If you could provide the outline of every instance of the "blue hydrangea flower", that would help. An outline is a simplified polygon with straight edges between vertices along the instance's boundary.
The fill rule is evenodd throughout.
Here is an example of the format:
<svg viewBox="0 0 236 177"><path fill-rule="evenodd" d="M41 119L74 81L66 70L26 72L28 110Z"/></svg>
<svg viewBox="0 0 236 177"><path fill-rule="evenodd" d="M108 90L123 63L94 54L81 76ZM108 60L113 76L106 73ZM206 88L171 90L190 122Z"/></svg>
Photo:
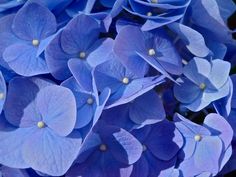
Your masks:
<svg viewBox="0 0 236 177"><path fill-rule="evenodd" d="M114 49L115 54L117 55L122 64L128 68L134 73L139 76L145 74L147 70L149 65L150 65L158 71L167 77L171 78L168 73L175 74L177 75L182 73L182 64L180 56L171 42L163 31L158 31L153 33L147 32L142 32L139 27L131 26L126 26L120 30L115 40Z"/></svg>
<svg viewBox="0 0 236 177"><path fill-rule="evenodd" d="M72 59L69 63L70 68L72 73L74 77L72 77L64 81L61 85L68 88L72 91L74 95L76 100L77 112L77 118L75 126L76 129L82 128L89 124L93 119L92 123L94 125L99 118L106 103L110 95L110 89L106 88L98 95L98 92L95 84L93 78L92 80L92 75L91 71L87 68L85 63L81 61Z"/></svg>
<svg viewBox="0 0 236 177"><path fill-rule="evenodd" d="M124 104L133 100L137 97L141 95L155 87L155 86L160 84L164 81L162 77L155 76L153 77L143 77L144 75L140 76L136 75L124 66L117 60L115 56L113 57L115 58L110 58L105 62L99 65L95 68L94 75L97 87L99 91L101 91L105 88L107 87L111 89L111 95L107 102L106 108L108 108L123 104ZM136 73L139 71L137 68ZM141 70L146 67L144 66Z"/></svg>
<svg viewBox="0 0 236 177"><path fill-rule="evenodd" d="M185 66L183 72L184 76L176 80L180 84L175 84L174 89L174 93L177 100L181 102L184 106L193 111L198 111L204 108L214 101L215 101L227 96L229 94L230 88L229 78L230 64L229 62L217 59L209 62L208 60L200 58L195 57Z"/></svg>
<svg viewBox="0 0 236 177"><path fill-rule="evenodd" d="M100 32L100 26L98 21L91 17L83 14L81 14L72 19L64 29L53 39L49 45L46 50L46 58L49 69L52 75L56 78L62 80L69 78L71 75L67 63L70 59L74 58L86 61L92 66L93 66L101 62L103 57L104 57L104 53L109 53L113 45L113 40L109 38L107 39L98 39ZM84 28L86 26L89 28ZM101 61L99 60L101 57Z"/></svg>
<svg viewBox="0 0 236 177"><path fill-rule="evenodd" d="M132 14L135 15L139 16L145 19L146 21L142 27L142 30L147 31L155 29L165 25L176 21L180 19L184 16L185 12L191 1L192 0L181 0L177 1L173 0L168 1L150 0L145 1L139 0L128 0L130 7L125 7L126 10Z"/></svg>
<svg viewBox="0 0 236 177"><path fill-rule="evenodd" d="M0 72L0 115L3 109L6 98L6 94L7 90L5 81L1 71Z"/></svg>
<svg viewBox="0 0 236 177"><path fill-rule="evenodd" d="M231 144L233 133L232 129L226 120L218 114L214 113L207 115L204 121L203 126L196 124L190 121L178 114L176 114L174 118L176 122L176 126L182 134L185 142L182 150L179 155L179 159L180 163L178 167L184 176L194 176L204 172L208 172L212 175L216 175L222 168L231 156L232 151Z"/></svg>
<svg viewBox="0 0 236 177"><path fill-rule="evenodd" d="M80 134L76 132L71 133L74 128L76 120L76 103L73 94L69 89L55 85L45 80L34 78L14 78L9 84L9 91L7 96L5 113L7 121L14 127L9 131L1 131L0 134L1 145L0 158L0 163L13 168L28 168L30 167L40 172L55 176L63 175L69 168L78 155L79 149L81 142Z"/></svg>
<svg viewBox="0 0 236 177"><path fill-rule="evenodd" d="M72 167L67 174L68 177L81 176L87 177L96 176L110 177L111 176L117 177L125 175L124 168L129 168L129 165L133 164L140 158L142 151L142 146L137 139L128 132L121 128L114 126L107 125L103 122L98 122L98 123L86 138L82 145L78 158L75 163Z"/></svg>
<svg viewBox="0 0 236 177"><path fill-rule="evenodd" d="M137 162L133 164L133 168L132 172L131 177L143 177L158 176L163 177L170 176L175 165L177 158L177 154L183 144L183 140L182 136L178 130L176 129L174 124L166 120L163 121L151 126L147 126L141 129L135 130L132 132L137 139L142 143L143 148L143 152L141 158Z"/></svg>
<svg viewBox="0 0 236 177"><path fill-rule="evenodd" d="M143 127L147 125L151 125L161 121L165 119L165 111L162 102L160 98L154 90L150 90L152 91L147 92L128 103L126 104L109 109L103 111L101 118L101 120L103 120L107 122L112 125L118 125L123 128L127 130L131 130L135 128L139 128ZM153 103L151 104L146 104L148 103Z"/></svg>
<svg viewBox="0 0 236 177"><path fill-rule="evenodd" d="M4 60L12 70L13 70L18 74L25 76L31 76L39 74L43 74L48 73L48 69L45 61L43 57L37 53L39 49L43 48L44 43L43 41L45 40L56 31L57 26L55 16L45 7L36 3L28 3L15 14L9 15L1 18L0 22L4 30L0 30L0 36L2 40L0 41L1 51L0 49L1 55Z"/></svg>

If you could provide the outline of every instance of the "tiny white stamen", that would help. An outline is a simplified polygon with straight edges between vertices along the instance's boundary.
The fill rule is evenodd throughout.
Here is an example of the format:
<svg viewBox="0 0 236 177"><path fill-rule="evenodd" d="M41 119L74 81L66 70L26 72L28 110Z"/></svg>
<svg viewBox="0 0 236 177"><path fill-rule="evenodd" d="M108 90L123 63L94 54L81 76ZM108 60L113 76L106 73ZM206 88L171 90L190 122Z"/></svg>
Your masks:
<svg viewBox="0 0 236 177"><path fill-rule="evenodd" d="M80 58L83 59L86 57L86 53L84 52L80 52L79 55Z"/></svg>
<svg viewBox="0 0 236 177"><path fill-rule="evenodd" d="M123 84L128 84L129 82L129 78L125 77L124 77L122 81Z"/></svg>
<svg viewBox="0 0 236 177"><path fill-rule="evenodd" d="M4 93L0 93L0 99L2 100L4 97Z"/></svg>
<svg viewBox="0 0 236 177"><path fill-rule="evenodd" d="M199 140L200 142L202 138L201 135L198 134L194 136L194 140L199 142Z"/></svg>
<svg viewBox="0 0 236 177"><path fill-rule="evenodd" d="M183 59L182 58L182 63L185 65L189 64L188 63L188 61L187 61Z"/></svg>
<svg viewBox="0 0 236 177"><path fill-rule="evenodd" d="M206 84L205 83L201 83L199 86L200 89L203 90L206 88Z"/></svg>
<svg viewBox="0 0 236 177"><path fill-rule="evenodd" d="M152 3L158 3L158 0L151 0Z"/></svg>
<svg viewBox="0 0 236 177"><path fill-rule="evenodd" d="M92 105L94 101L93 98L88 98L87 100L87 104L91 105L91 103Z"/></svg>
<svg viewBox="0 0 236 177"><path fill-rule="evenodd" d="M45 127L45 123L43 121L39 121L37 124L38 128L44 128Z"/></svg>
<svg viewBox="0 0 236 177"><path fill-rule="evenodd" d="M148 16L152 16L152 12L148 12L147 15Z"/></svg>
<svg viewBox="0 0 236 177"><path fill-rule="evenodd" d="M154 56L156 53L154 49L149 49L148 54L150 56Z"/></svg>
<svg viewBox="0 0 236 177"><path fill-rule="evenodd" d="M147 150L147 149L146 145L142 145L143 149L143 152Z"/></svg>
<svg viewBox="0 0 236 177"><path fill-rule="evenodd" d="M38 41L40 40L35 39L33 40L32 41L32 45L34 46L38 46L40 42Z"/></svg>
<svg viewBox="0 0 236 177"><path fill-rule="evenodd" d="M101 152L102 151L106 151L107 150L107 146L105 144L101 144L99 148Z"/></svg>

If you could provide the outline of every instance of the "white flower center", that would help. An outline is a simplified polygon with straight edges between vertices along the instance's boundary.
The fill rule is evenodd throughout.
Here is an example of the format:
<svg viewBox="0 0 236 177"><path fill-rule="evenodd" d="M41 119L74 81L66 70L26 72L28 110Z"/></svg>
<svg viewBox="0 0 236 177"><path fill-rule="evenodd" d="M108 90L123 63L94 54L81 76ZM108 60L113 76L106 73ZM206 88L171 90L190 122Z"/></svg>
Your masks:
<svg viewBox="0 0 236 177"><path fill-rule="evenodd" d="M143 143L142 148L143 146L143 152L147 150L146 144L145 146Z"/></svg>
<svg viewBox="0 0 236 177"><path fill-rule="evenodd" d="M205 83L201 83L199 86L200 89L203 90L206 88L206 84Z"/></svg>
<svg viewBox="0 0 236 177"><path fill-rule="evenodd" d="M4 97L4 93L0 93L0 99L3 99Z"/></svg>
<svg viewBox="0 0 236 177"><path fill-rule="evenodd" d="M80 58L83 59L86 57L86 53L84 52L80 52L79 55Z"/></svg>
<svg viewBox="0 0 236 177"><path fill-rule="evenodd" d="M148 52L149 57L150 56L154 56L156 53L154 49L149 49Z"/></svg>
<svg viewBox="0 0 236 177"><path fill-rule="evenodd" d="M202 138L201 135L198 134L194 136L194 140L199 142L199 140L200 142Z"/></svg>
<svg viewBox="0 0 236 177"><path fill-rule="evenodd" d="M91 105L91 103L92 105L94 101L93 98L88 98L87 100L87 104Z"/></svg>
<svg viewBox="0 0 236 177"><path fill-rule="evenodd" d="M38 128L44 128L45 127L45 123L43 121L39 121L37 124Z"/></svg>
<svg viewBox="0 0 236 177"><path fill-rule="evenodd" d="M125 77L124 77L122 81L123 84L128 84L129 82L129 78Z"/></svg>
<svg viewBox="0 0 236 177"><path fill-rule="evenodd" d="M34 39L32 41L32 45L34 46L38 46L40 42L38 41L40 40Z"/></svg>
<svg viewBox="0 0 236 177"><path fill-rule="evenodd" d="M151 0L151 3L158 3L158 0Z"/></svg>
<svg viewBox="0 0 236 177"><path fill-rule="evenodd" d="M101 152L102 150L103 152L107 150L107 146L105 144L101 144L99 148Z"/></svg>
<svg viewBox="0 0 236 177"><path fill-rule="evenodd" d="M148 16L152 16L152 12L148 12L147 15Z"/></svg>

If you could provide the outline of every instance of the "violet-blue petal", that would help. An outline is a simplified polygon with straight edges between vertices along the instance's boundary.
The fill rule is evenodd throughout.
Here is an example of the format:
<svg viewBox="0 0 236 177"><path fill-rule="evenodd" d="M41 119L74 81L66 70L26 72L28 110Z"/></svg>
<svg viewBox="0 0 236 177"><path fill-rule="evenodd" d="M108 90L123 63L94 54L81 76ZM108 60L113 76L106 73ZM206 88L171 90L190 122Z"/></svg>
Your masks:
<svg viewBox="0 0 236 177"><path fill-rule="evenodd" d="M51 129L45 128L34 133L31 137L27 139L22 148L22 151L24 159L32 168L41 172L54 176L59 176L64 175L78 155L79 149L81 143L81 139L79 134L69 137L62 137L55 134Z"/></svg>
<svg viewBox="0 0 236 177"><path fill-rule="evenodd" d="M82 88L86 91L91 92L93 92L92 81L92 76L90 67L83 61L81 61L77 59L71 59L68 63L69 68L72 74L77 81L77 82L80 86Z"/></svg>
<svg viewBox="0 0 236 177"><path fill-rule="evenodd" d="M96 20L89 16L82 14L77 16L69 22L65 29L62 31L61 40L61 46L64 51L69 54L78 54L79 52L83 52L87 51L88 48L92 46L94 42L98 39L98 36L100 32L99 28L100 28L99 24ZM84 28L84 26L86 26L89 28Z"/></svg>
<svg viewBox="0 0 236 177"><path fill-rule="evenodd" d="M210 50L208 48L205 43L205 41L203 37L200 33L193 29L189 27L179 23L175 22L168 25L168 27L176 33L177 33L179 37L183 40L186 45L187 48L196 56L201 57L205 57L209 54Z"/></svg>
<svg viewBox="0 0 236 177"><path fill-rule="evenodd" d="M110 139L108 143L108 149L109 147L111 148L111 152L116 159L121 162L125 164L132 164L136 162L141 156L142 152L142 146L136 138L134 137L129 133L123 129L119 128L121 129L113 130L115 131L110 133L112 133L112 136L108 139Z"/></svg>
<svg viewBox="0 0 236 177"><path fill-rule="evenodd" d="M110 108L115 106L127 103L133 100L143 94L149 91L154 88L154 87L163 83L164 81L163 77L161 76L159 77L149 77L137 79L134 80L125 87L121 89L117 92L115 94L111 95L110 99L108 100L106 108Z"/></svg>
<svg viewBox="0 0 236 177"><path fill-rule="evenodd" d="M21 177L31 177L27 174L26 170L18 169L14 168L10 168L6 166L1 166L0 171L1 171L0 174L1 175L2 173L3 177L14 177L12 176Z"/></svg>
<svg viewBox="0 0 236 177"><path fill-rule="evenodd" d="M12 28L14 32L18 37L22 39L31 41L35 39L38 40L43 39L47 37L55 32L57 26L55 16L45 7L37 3L30 3L25 6L19 10L14 19L13 23Z"/></svg>
<svg viewBox="0 0 236 177"><path fill-rule="evenodd" d="M232 140L233 135L233 131L230 125L225 119L225 118L217 114L213 113L211 113L206 116L204 120L204 124L203 125L208 128L212 129L213 135L216 135L220 137L223 142L225 146L224 148L227 149L230 144Z"/></svg>
<svg viewBox="0 0 236 177"><path fill-rule="evenodd" d="M0 44L0 56L2 59L2 55L5 49L12 44L16 43L17 42L22 41L16 37L13 33L11 28L13 20L15 16L14 14L10 14L12 15L7 15L1 18L0 21L1 24L0 29L0 35L1 39Z"/></svg>
<svg viewBox="0 0 236 177"><path fill-rule="evenodd" d="M16 77L9 82L7 100L6 98L5 109L5 114L6 118L11 124L15 126L26 127L33 126L31 125L35 124L42 119L41 116L38 111L35 107L35 100L38 93L40 89L44 88L44 87L52 85L52 83L42 79L38 78L28 78Z"/></svg>
<svg viewBox="0 0 236 177"><path fill-rule="evenodd" d="M177 153L182 146L183 144L183 140L182 136L178 130L176 129L174 124L168 121L162 121L152 128L152 130L149 136L147 137L146 144L152 153L158 158L162 160L169 160L173 158ZM155 142L154 140L155 138Z"/></svg>
<svg viewBox="0 0 236 177"><path fill-rule="evenodd" d="M68 89L64 87L58 86L49 86L39 91L39 92L36 99L36 105L41 115L43 120L47 126L54 130L58 135L62 136L66 136L71 133L75 125L76 119L76 102L73 93Z"/></svg>
<svg viewBox="0 0 236 177"><path fill-rule="evenodd" d="M149 171L149 166L148 162L144 156L142 155L138 161L134 164L133 163L133 168L131 177L148 177Z"/></svg>
<svg viewBox="0 0 236 177"><path fill-rule="evenodd" d="M112 51L114 43L114 40L110 38L105 38L107 39L101 39L97 41L94 45L95 47L96 45L96 49L88 56L87 60L88 64L92 67L94 67L100 64L105 62L111 54L110 54Z"/></svg>
<svg viewBox="0 0 236 177"><path fill-rule="evenodd" d="M142 31L137 27L133 26L127 26L123 28L122 28L116 37L114 47L114 51L118 58L124 66L125 66L138 76L142 76L145 74L148 67L147 63L141 58L134 53L134 51L137 52L141 53L146 50L145 49L145 39L144 39Z"/></svg>
<svg viewBox="0 0 236 177"><path fill-rule="evenodd" d="M229 76L229 73L231 68L231 64L229 62L218 59L214 59L216 60L212 60L212 67L211 72L209 76L211 83L216 87L214 88L219 88L223 86L226 82ZM220 73L219 75L219 71L221 71Z"/></svg>
<svg viewBox="0 0 236 177"><path fill-rule="evenodd" d="M3 54L3 57L6 62L7 62L11 69L13 69L17 74L25 76L32 76L40 74L45 74L49 72L48 69L46 62L43 58L39 57L36 56L37 50L34 46L31 46L26 44L22 44L18 43L20 44L15 44L8 47L6 49Z"/></svg>
<svg viewBox="0 0 236 177"><path fill-rule="evenodd" d="M96 122L97 122L101 115L108 100L110 96L111 92L112 91L108 88L105 88L101 93L99 96L99 104L96 108L93 119L93 124L94 126Z"/></svg>
<svg viewBox="0 0 236 177"><path fill-rule="evenodd" d="M174 87L174 94L177 100L178 100L182 103L191 103L196 99L202 95L201 90L198 85L197 85L186 78L184 77L182 78L178 78L177 80L178 84L175 84Z"/></svg>
<svg viewBox="0 0 236 177"><path fill-rule="evenodd" d="M217 113L223 116L224 117L228 117L231 111L232 101L233 96L234 92L233 91L233 84L231 79L229 77L229 82L230 88L229 92L227 96L222 98L221 99L214 102L213 103L214 108L216 109Z"/></svg>
<svg viewBox="0 0 236 177"><path fill-rule="evenodd" d="M71 76L70 70L68 68L67 64L68 60L73 56L67 54L62 50L61 45L60 38L61 40L61 33L60 33L55 36L55 37L50 43L46 49L45 53L45 57L48 68L50 72L55 78L60 80L64 80Z"/></svg>
<svg viewBox="0 0 236 177"><path fill-rule="evenodd" d="M0 72L0 114L2 112L4 104L5 104L6 96L7 92L6 83L1 71Z"/></svg>
<svg viewBox="0 0 236 177"><path fill-rule="evenodd" d="M196 84L199 85L202 83L204 83L205 79L210 75L211 69L211 64L205 59L194 57L184 68L184 72L183 72L186 77Z"/></svg>
<svg viewBox="0 0 236 177"><path fill-rule="evenodd" d="M165 111L163 105L159 96L152 90L148 92L135 99L130 105L129 112L130 119L134 122L138 124L153 124L163 120L165 117ZM148 102L152 102L152 104L147 104Z"/></svg>
<svg viewBox="0 0 236 177"><path fill-rule="evenodd" d="M22 144L24 144L26 139L35 131L35 129L30 127L31 128L19 128L9 132L8 131L4 132L0 132L1 147L0 154L0 163L9 167L16 168L26 168L30 167L30 163L29 165L24 159L24 157L22 153Z"/></svg>
<svg viewBox="0 0 236 177"><path fill-rule="evenodd" d="M195 150L195 154L193 158L194 158L195 165L199 170L204 171L209 171L213 173L213 174L217 174L219 169L219 161L223 146L222 148L222 144L223 145L221 140L217 137L204 137L201 141L201 142L197 144L197 146Z"/></svg>

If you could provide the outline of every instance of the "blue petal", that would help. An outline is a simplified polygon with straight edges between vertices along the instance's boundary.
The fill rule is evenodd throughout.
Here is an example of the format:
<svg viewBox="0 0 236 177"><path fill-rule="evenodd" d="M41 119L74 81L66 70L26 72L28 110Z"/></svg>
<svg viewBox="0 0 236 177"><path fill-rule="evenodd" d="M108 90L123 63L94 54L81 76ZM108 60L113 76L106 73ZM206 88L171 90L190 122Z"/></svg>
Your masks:
<svg viewBox="0 0 236 177"><path fill-rule="evenodd" d="M64 87L58 86L49 86L45 88L39 91L39 92L36 99L36 104L37 108L39 111L43 121L45 122L47 126L54 130L58 135L62 136L66 136L71 133L75 125L76 119L76 102L73 93L68 89Z"/></svg>
<svg viewBox="0 0 236 177"><path fill-rule="evenodd" d="M9 82L7 99L5 105L5 115L7 120L14 126L27 127L37 124L37 122L41 120L41 116L38 111L35 107L35 99L40 89L44 88L44 87L52 85L52 83L39 78L26 78L16 77Z"/></svg>
<svg viewBox="0 0 236 177"><path fill-rule="evenodd" d="M0 170L1 171L0 174L2 173L3 177L11 177L15 176L20 177L29 177L29 176L26 171L26 170L17 169L15 168L11 168L4 166L2 166Z"/></svg>
<svg viewBox="0 0 236 177"><path fill-rule="evenodd" d="M110 108L115 106L127 103L133 100L143 94L154 88L156 86L164 82L163 77L147 77L145 78L135 79L126 86L123 86L123 88L119 89L115 94L111 95L111 96L108 101L107 104L106 108Z"/></svg>
<svg viewBox="0 0 236 177"><path fill-rule="evenodd" d="M195 84L188 79L184 77L182 78L177 79L178 84L175 84L174 87L174 94L177 100L178 100L182 103L188 104L186 103L191 103L195 100L199 98L202 94L201 89Z"/></svg>
<svg viewBox="0 0 236 177"><path fill-rule="evenodd" d="M153 91L150 91L135 99L130 105L129 115L131 120L138 124L145 124L145 125L149 124L153 124L163 120L165 117L165 111L162 103L161 100L157 94ZM152 104L148 104L146 103L152 102Z"/></svg>
<svg viewBox="0 0 236 177"><path fill-rule="evenodd" d="M110 38L105 38L107 39L101 39L97 41L94 45L95 46L99 46L94 50L93 50L91 54L90 53L87 59L87 63L88 62L90 66L95 67L100 64L106 61L110 55L110 54L112 51L114 43L114 40Z"/></svg>
<svg viewBox="0 0 236 177"><path fill-rule="evenodd" d="M206 171L210 172L214 174L217 174L219 170L219 161L222 150L222 141L217 137L203 137L202 139L197 145L194 156L195 167L202 171Z"/></svg>
<svg viewBox="0 0 236 177"><path fill-rule="evenodd" d="M179 23L172 23L167 26L171 28L171 30L172 30L178 34L178 38L179 37L185 42L186 46L191 52L193 54L196 56L200 57L204 57L208 55L210 51L207 47L205 43L205 41L203 37L200 33L189 27Z"/></svg>
<svg viewBox="0 0 236 177"><path fill-rule="evenodd" d="M26 139L30 137L33 132L35 132L35 129L33 128L21 128L8 132L0 132L1 149L0 154L0 163L9 167L16 168L26 168L30 167L30 164L29 164L25 161L24 156L22 153L22 146L25 142Z"/></svg>
<svg viewBox="0 0 236 177"><path fill-rule="evenodd" d="M55 32L57 26L55 17L47 8L36 3L29 3L18 11L14 19L13 23L12 28L15 34L20 38L25 40L29 40L31 41L35 39L38 40L43 39L49 36Z"/></svg>
<svg viewBox="0 0 236 177"><path fill-rule="evenodd" d="M225 118L217 114L213 113L211 113L206 116L204 120L204 126L211 129L213 135L216 135L220 137L224 144L224 148L226 149L231 143L233 136L233 131L230 125L225 119Z"/></svg>
<svg viewBox="0 0 236 177"><path fill-rule="evenodd" d="M212 61L212 67L211 72L209 76L210 81L215 88L221 88L227 81L229 77L229 73L231 68L231 64L229 62L218 59Z"/></svg>
<svg viewBox="0 0 236 177"><path fill-rule="evenodd" d="M211 70L211 64L205 59L194 57L184 68L184 72L183 72L186 77L196 84L199 85L202 83L205 83L205 79L209 77Z"/></svg>
<svg viewBox="0 0 236 177"><path fill-rule="evenodd" d="M127 26L121 29L116 37L114 47L114 51L121 63L135 74L138 76L143 77L143 76L146 72L148 68L148 66L145 61L134 53L134 51L141 53L146 52L145 41L145 39L142 32L138 27L132 26Z"/></svg>
<svg viewBox="0 0 236 177"><path fill-rule="evenodd" d="M82 14L81 14L71 20L66 27L62 32L61 39L61 46L64 51L68 54L79 54L79 52L85 52L89 49L98 38L98 36L100 32L99 28L100 28L99 24L96 20L89 16ZM86 26L89 28L84 28L84 26Z"/></svg>
<svg viewBox="0 0 236 177"><path fill-rule="evenodd" d="M57 34L53 40L52 38L52 40L46 49L45 54L46 61L50 72L56 79L62 80L66 79L71 76L71 74L69 69L67 65L68 60L73 56L67 54L62 50L61 45L60 38L61 40L61 33Z"/></svg>
<svg viewBox="0 0 236 177"><path fill-rule="evenodd" d="M18 43L20 44L14 44L6 48L6 49L3 54L3 57L10 67L12 69L18 74L25 76L32 76L40 74L44 74L49 72L46 63L46 61L40 57L36 57L37 49L32 46L26 44L22 44Z"/></svg>
<svg viewBox="0 0 236 177"><path fill-rule="evenodd" d="M92 76L90 67L84 62L77 59L71 59L68 63L69 68L74 77L77 81L81 88L82 88L86 91L91 92L93 92L92 81Z"/></svg>
<svg viewBox="0 0 236 177"><path fill-rule="evenodd" d="M168 160L172 159L177 153L182 146L183 144L183 140L182 136L178 130L176 129L174 124L168 121L163 121L155 125L151 130L150 134L145 141L145 143L148 149L159 159L167 161ZM154 140L155 138L155 142Z"/></svg>
<svg viewBox="0 0 236 177"><path fill-rule="evenodd" d="M6 91L7 93L5 79L4 78L1 71L0 72L0 115L3 109L4 104L6 99Z"/></svg>
<svg viewBox="0 0 236 177"><path fill-rule="evenodd" d="M44 130L39 130L32 135L29 139L27 139L22 148L23 156L25 161L35 170L54 176L60 176L65 174L70 167L77 156L80 148L79 148L81 143L81 139L79 134L67 137L62 137L58 136L49 129L45 128Z"/></svg>
<svg viewBox="0 0 236 177"><path fill-rule="evenodd" d="M138 161L133 165L133 169L132 172L131 177L148 177L149 171L149 166L148 162L144 156L143 154Z"/></svg>
<svg viewBox="0 0 236 177"><path fill-rule="evenodd" d="M132 164L136 162L141 156L142 152L142 146L136 138L134 137L129 133L123 129L116 129L118 130L113 129L112 135L109 139L108 145L108 149L110 147L111 152L116 159L121 162L125 164Z"/></svg>
<svg viewBox="0 0 236 177"><path fill-rule="evenodd" d="M232 99L234 91L233 93L233 84L231 79L229 77L230 90L227 96L223 98L221 98L221 99L214 102L213 103L214 108L216 109L217 113L223 116L224 117L228 117L231 111L231 107L233 103Z"/></svg>

